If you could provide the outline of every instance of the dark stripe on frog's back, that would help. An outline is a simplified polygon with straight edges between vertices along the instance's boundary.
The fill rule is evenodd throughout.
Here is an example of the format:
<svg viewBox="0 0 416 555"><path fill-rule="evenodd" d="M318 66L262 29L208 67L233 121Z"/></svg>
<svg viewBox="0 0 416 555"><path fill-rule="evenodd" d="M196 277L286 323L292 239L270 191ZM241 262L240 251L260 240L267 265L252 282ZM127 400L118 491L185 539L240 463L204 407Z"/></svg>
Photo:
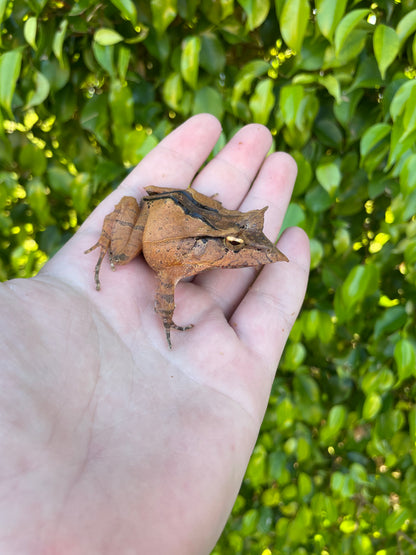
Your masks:
<svg viewBox="0 0 416 555"><path fill-rule="evenodd" d="M215 208L204 205L198 201L186 190L173 190L168 193L152 193L148 196L143 197L143 201L151 201L163 199L169 199L182 208L185 214L200 220L213 229L218 231L222 228L217 226L209 219L216 216L221 220L227 220L228 217L231 221L230 224L238 226L238 223L235 221L238 211L232 211L233 214L227 214L221 213ZM223 208L224 212L228 211L227 209ZM240 213L242 217L244 217L244 213ZM204 212L208 214L203 215Z"/></svg>

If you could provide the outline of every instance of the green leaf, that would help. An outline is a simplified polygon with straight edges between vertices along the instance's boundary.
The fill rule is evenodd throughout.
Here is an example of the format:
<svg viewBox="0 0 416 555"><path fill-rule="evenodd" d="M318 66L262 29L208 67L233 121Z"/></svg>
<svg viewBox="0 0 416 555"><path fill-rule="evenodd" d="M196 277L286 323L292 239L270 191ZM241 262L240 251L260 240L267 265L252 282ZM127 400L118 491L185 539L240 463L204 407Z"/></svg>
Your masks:
<svg viewBox="0 0 416 555"><path fill-rule="evenodd" d="M115 76L114 51L114 46L112 45L104 46L94 41L92 45L95 58L102 68L107 71L112 78L116 77Z"/></svg>
<svg viewBox="0 0 416 555"><path fill-rule="evenodd" d="M318 239L312 238L310 241L310 252L311 260L310 265L311 269L314 269L318 267L322 260L324 253L323 245L322 244Z"/></svg>
<svg viewBox="0 0 416 555"><path fill-rule="evenodd" d="M23 31L26 42L36 51L37 49L36 41L37 23L37 17L32 16L27 19L24 25Z"/></svg>
<svg viewBox="0 0 416 555"><path fill-rule="evenodd" d="M137 13L135 5L132 0L111 0L112 4L119 9L122 14L126 19L131 21L134 26L137 24Z"/></svg>
<svg viewBox="0 0 416 555"><path fill-rule="evenodd" d="M387 69L395 59L398 53L400 44L398 35L396 33L392 28L382 24L381 24L376 27L373 38L373 44L374 52L382 79L385 79L385 74Z"/></svg>
<svg viewBox="0 0 416 555"><path fill-rule="evenodd" d="M381 396L374 392L371 392L366 398L363 407L363 413L362 415L364 420L370 421L374 419L380 411L382 405L382 401Z"/></svg>
<svg viewBox="0 0 416 555"><path fill-rule="evenodd" d="M224 48L221 41L219 40L218 36L212 33L205 33L201 35L200 65L209 73L216 76L223 71L226 61Z"/></svg>
<svg viewBox="0 0 416 555"><path fill-rule="evenodd" d="M78 174L71 183L70 192L72 201L75 209L78 214L83 215L87 212L90 200L91 194L91 188L90 175L85 172Z"/></svg>
<svg viewBox="0 0 416 555"><path fill-rule="evenodd" d="M338 432L344 425L346 418L347 413L345 408L342 404L337 406L333 406L330 410L328 417L327 424L328 428L332 431Z"/></svg>
<svg viewBox="0 0 416 555"><path fill-rule="evenodd" d="M113 80L111 83L109 98L109 105L112 112L114 127L123 131L121 128L129 128L132 126L134 118L134 112L132 91L127 84L117 80Z"/></svg>
<svg viewBox="0 0 416 555"><path fill-rule="evenodd" d="M238 104L243 94L249 92L253 81L257 78L267 73L270 67L268 63L262 60L253 60L245 65L238 73L236 77L231 99L231 104L235 113L238 113Z"/></svg>
<svg viewBox="0 0 416 555"><path fill-rule="evenodd" d="M317 11L317 15L316 17L318 25L324 37L325 37L332 42L332 38L335 30L345 11L347 0L318 0L316 3Z"/></svg>
<svg viewBox="0 0 416 555"><path fill-rule="evenodd" d="M386 123L379 123L375 124L366 130L363 135L360 144L360 152L362 157L366 157L378 143L384 139L391 131L391 126Z"/></svg>
<svg viewBox="0 0 416 555"><path fill-rule="evenodd" d="M36 217L42 226L46 226L54 222L50 212L50 207L48 203L48 189L40 178L34 178L29 182L27 189L27 197L30 207L36 215Z"/></svg>
<svg viewBox="0 0 416 555"><path fill-rule="evenodd" d="M410 512L404 508L400 507L395 510L386 518L385 523L385 529L388 534L396 534L404 525L407 520L411 520L412 516Z"/></svg>
<svg viewBox="0 0 416 555"><path fill-rule="evenodd" d="M106 28L101 28L94 33L94 41L102 46L108 46L116 44L124 40L124 38L117 32L112 29Z"/></svg>
<svg viewBox="0 0 416 555"><path fill-rule="evenodd" d="M399 377L401 381L406 379L411 376L416 376L416 352L414 347L412 343L407 339L400 339L397 343L394 350L394 357L396 364Z"/></svg>
<svg viewBox="0 0 416 555"><path fill-rule="evenodd" d="M12 107L11 109L12 100L16 85L20 72L23 51L21 47L8 51L0 56L0 104L6 111L11 118L13 118Z"/></svg>
<svg viewBox="0 0 416 555"><path fill-rule="evenodd" d="M402 193L406 196L412 193L416 188L416 154L411 154L405 161L400 171L400 188Z"/></svg>
<svg viewBox="0 0 416 555"><path fill-rule="evenodd" d="M180 73L172 73L167 77L163 86L162 92L164 100L168 106L175 110L179 110L181 101L183 96L183 82Z"/></svg>
<svg viewBox="0 0 416 555"><path fill-rule="evenodd" d="M308 0L286 0L282 12L280 19L280 28L283 39L290 48L296 52L300 52L310 16L310 6Z"/></svg>
<svg viewBox="0 0 416 555"><path fill-rule="evenodd" d="M352 11L345 15L337 27L335 33L335 37L334 41L335 47L335 51L336 57L340 55L341 50L351 33L360 22L369 14L370 10L366 9L358 9Z"/></svg>
<svg viewBox="0 0 416 555"><path fill-rule="evenodd" d="M53 40L52 49L61 66L64 66L63 51L63 43L65 39L68 23L68 19L63 19L58 30L55 34Z"/></svg>
<svg viewBox="0 0 416 555"><path fill-rule="evenodd" d="M302 343L290 343L286 348L285 352L284 361L284 366L286 369L294 371L302 364L306 356L306 349Z"/></svg>
<svg viewBox="0 0 416 555"><path fill-rule="evenodd" d="M328 91L334 98L336 100L337 104L341 103L342 98L341 93L341 85L339 81L332 75L327 75L318 77L318 82L325 87Z"/></svg>
<svg viewBox="0 0 416 555"><path fill-rule="evenodd" d="M283 231L289 227L296 226L304 227L305 223L305 213L301 206L293 202L289 204L289 205L285 215L284 220L281 227L281 231Z"/></svg>
<svg viewBox="0 0 416 555"><path fill-rule="evenodd" d="M246 25L248 30L251 31L256 28L260 26L264 21L269 13L270 7L270 0L238 0L238 2L244 10L247 16L247 20Z"/></svg>
<svg viewBox="0 0 416 555"><path fill-rule="evenodd" d="M50 91L50 84L47 78L40 72L36 71L34 81L36 88L29 91L26 103L24 108L27 109L34 106L37 106L43 103L48 96Z"/></svg>
<svg viewBox="0 0 416 555"><path fill-rule="evenodd" d="M391 116L394 122L400 115L404 114L408 100L415 94L416 88L416 81L412 80L406 82L398 89L394 95L389 108Z"/></svg>
<svg viewBox="0 0 416 555"><path fill-rule="evenodd" d="M416 31L416 10L412 10L401 18L398 23L396 28L396 32L399 38L400 49L402 48L405 42L410 35Z"/></svg>
<svg viewBox="0 0 416 555"><path fill-rule="evenodd" d="M199 59L199 54L201 46L201 41L199 36L192 36L186 38L183 42L180 63L181 74L184 80L191 88L195 89L198 81Z"/></svg>
<svg viewBox="0 0 416 555"><path fill-rule="evenodd" d="M300 105L305 94L303 85L288 85L283 87L280 92L279 103L279 109L285 124L290 127L295 125L296 120Z"/></svg>
<svg viewBox="0 0 416 555"><path fill-rule="evenodd" d="M177 0L151 0L150 3L152 15L153 25L158 35L162 35L170 24L175 18L177 13Z"/></svg>
<svg viewBox="0 0 416 555"><path fill-rule="evenodd" d="M395 306L386 309L382 316L378 318L375 324L374 331L374 336L377 341L384 334L389 334L399 329L405 325L407 319L407 315L405 307L401 306Z"/></svg>
<svg viewBox="0 0 416 555"><path fill-rule="evenodd" d="M130 59L130 53L131 55L130 49L124 46L120 45L118 49L117 71L121 81L124 81L126 76Z"/></svg>
<svg viewBox="0 0 416 555"><path fill-rule="evenodd" d="M32 175L41 176L45 171L47 166L47 162L44 151L31 143L28 143L21 148L19 155L19 165Z"/></svg>
<svg viewBox="0 0 416 555"><path fill-rule="evenodd" d="M340 185L342 177L340 170L337 164L333 163L324 163L326 164L319 165L316 170L316 176L318 181L324 188L328 192L330 196L334 196Z"/></svg>
<svg viewBox="0 0 416 555"><path fill-rule="evenodd" d="M334 306L338 320L342 323L348 320L354 316L358 304L364 300L368 296L374 293L378 289L379 271L375 265L359 265L352 268L347 277L341 286L336 292Z"/></svg>
<svg viewBox="0 0 416 555"><path fill-rule="evenodd" d="M273 91L274 82L270 79L265 79L258 82L253 95L250 97L249 104L250 109L253 115L253 121L265 125L267 124L272 110L275 104L275 98Z"/></svg>
<svg viewBox="0 0 416 555"><path fill-rule="evenodd" d="M2 23L4 19L4 16L8 2L8 0L0 0L0 23Z"/></svg>
<svg viewBox="0 0 416 555"><path fill-rule="evenodd" d="M376 267L372 265L357 265L349 273L342 287L343 295L345 301L348 306L351 306L356 304L362 300L368 295L373 293L377 290L379 273Z"/></svg>
<svg viewBox="0 0 416 555"><path fill-rule="evenodd" d="M80 122L82 127L94 134L97 139L103 146L108 147L108 116L107 99L106 95L102 94L100 95L96 95L89 99L88 99L83 108L81 113Z"/></svg>
<svg viewBox="0 0 416 555"><path fill-rule="evenodd" d="M211 87L204 87L198 90L195 95L192 113L194 114L203 113L210 113L216 117L221 121L224 113L223 99L219 91Z"/></svg>

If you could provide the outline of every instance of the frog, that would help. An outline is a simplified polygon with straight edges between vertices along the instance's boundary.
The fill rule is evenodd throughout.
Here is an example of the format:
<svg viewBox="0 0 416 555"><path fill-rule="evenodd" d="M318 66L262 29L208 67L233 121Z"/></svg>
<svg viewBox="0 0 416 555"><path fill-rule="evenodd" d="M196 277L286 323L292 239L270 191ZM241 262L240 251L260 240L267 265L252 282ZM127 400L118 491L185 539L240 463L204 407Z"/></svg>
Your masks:
<svg viewBox="0 0 416 555"><path fill-rule="evenodd" d="M257 267L280 261L288 262L288 258L266 236L263 231L266 207L245 212L225 208L220 201L199 192L193 188L179 189L150 185L144 188L146 193L139 202L132 196L123 196L112 212L105 216L99 240L84 253L100 249L94 275L96 290L101 290L100 269L107 252L111 268L128 263L141 254L157 276L157 285L155 295L155 310L162 320L169 349L172 349L171 330L185 331L193 328L192 324L180 326L173 321L175 288L180 280L192 277L209 269L218 268L226 269L248 267Z"/></svg>

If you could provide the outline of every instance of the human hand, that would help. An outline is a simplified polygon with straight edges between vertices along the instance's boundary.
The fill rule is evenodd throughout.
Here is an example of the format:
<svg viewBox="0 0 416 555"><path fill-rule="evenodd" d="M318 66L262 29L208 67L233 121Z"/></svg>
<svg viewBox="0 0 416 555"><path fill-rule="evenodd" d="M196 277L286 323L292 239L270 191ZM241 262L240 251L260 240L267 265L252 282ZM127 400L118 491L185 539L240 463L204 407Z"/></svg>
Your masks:
<svg viewBox="0 0 416 555"><path fill-rule="evenodd" d="M54 550L60 553L208 553L219 536L236 497L263 417L274 374L289 332L303 300L309 265L309 248L306 236L300 229L288 229L279 240L279 249L286 254L290 262L266 265L258 275L256 269L213 270L177 286L175 320L178 324L194 323L193 330L172 333L173 349L169 351L160 318L153 310L156 277L141 256L112 273L104 260L101 272L102 291L96 293L93 277L96 256L82 253L98 239L104 218L123 195L141 197L147 184L186 189L219 138L220 126L214 117L202 114L187 121L161 142L99 206L70 241L50 260L36 278L10 281L0 287L2 337L6 347L0 399L0 451L7 454L0 473L0 551L28 552ZM284 153L268 154L272 136L263 126L251 125L244 127L196 177L192 186L206 195L216 194L225 207L245 211L267 205L264 233L272 240L276 237L287 208L296 173L294 161Z"/></svg>

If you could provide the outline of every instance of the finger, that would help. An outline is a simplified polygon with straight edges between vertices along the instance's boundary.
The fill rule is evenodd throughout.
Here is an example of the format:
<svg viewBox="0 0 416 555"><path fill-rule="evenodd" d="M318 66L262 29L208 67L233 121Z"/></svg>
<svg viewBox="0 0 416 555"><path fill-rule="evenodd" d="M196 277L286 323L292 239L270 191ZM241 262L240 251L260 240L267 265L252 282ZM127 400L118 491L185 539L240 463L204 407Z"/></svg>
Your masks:
<svg viewBox="0 0 416 555"><path fill-rule="evenodd" d="M265 216L264 232L273 242L277 236L290 199L297 173L296 165L292 157L284 153L274 153L269 156L264 163L251 189L240 206L241 211L245 211L268 206ZM234 271L214 270L197 277L194 281L206 289L221 307L227 319L238 304L258 272L258 268L245 268Z"/></svg>
<svg viewBox="0 0 416 555"><path fill-rule="evenodd" d="M267 128L258 124L250 124L239 130L229 142L207 165L194 180L193 187L207 196L216 195L217 199L223 203L226 208L231 209L238 207L250 187L270 148L272 140L271 134Z"/></svg>
<svg viewBox="0 0 416 555"><path fill-rule="evenodd" d="M196 174L212 150L221 132L221 125L215 117L209 114L199 114L189 119L168 135L136 166L113 193L103 200L93 213L93 221L101 225L103 219L113 208L122 196L133 196L139 200L145 193L143 188L149 185L166 186L174 188L184 188L188 187ZM92 221L86 220L89 226Z"/></svg>
<svg viewBox="0 0 416 555"><path fill-rule="evenodd" d="M116 190L103 200L100 204L86 220L75 235L64 246L49 264L47 269L67 261L71 263L71 274L93 273L94 257L84 257L82 253L96 242L100 234L105 216L113 210L116 203L124 196L133 196L138 199L144 194L143 187L149 185L171 186L173 188L186 188L211 151L219 137L221 130L220 122L214 117L208 114L200 114L189 119L166 137L137 165ZM103 263L103 272L107 271Z"/></svg>
<svg viewBox="0 0 416 555"><path fill-rule="evenodd" d="M230 323L242 341L251 352L265 361L269 372L269 382L273 379L274 373L290 331L302 305L308 279L310 259L308 238L301 228L290 228L284 232L279 242L279 247L289 256L289 263L270 264L263 269L232 316Z"/></svg>

